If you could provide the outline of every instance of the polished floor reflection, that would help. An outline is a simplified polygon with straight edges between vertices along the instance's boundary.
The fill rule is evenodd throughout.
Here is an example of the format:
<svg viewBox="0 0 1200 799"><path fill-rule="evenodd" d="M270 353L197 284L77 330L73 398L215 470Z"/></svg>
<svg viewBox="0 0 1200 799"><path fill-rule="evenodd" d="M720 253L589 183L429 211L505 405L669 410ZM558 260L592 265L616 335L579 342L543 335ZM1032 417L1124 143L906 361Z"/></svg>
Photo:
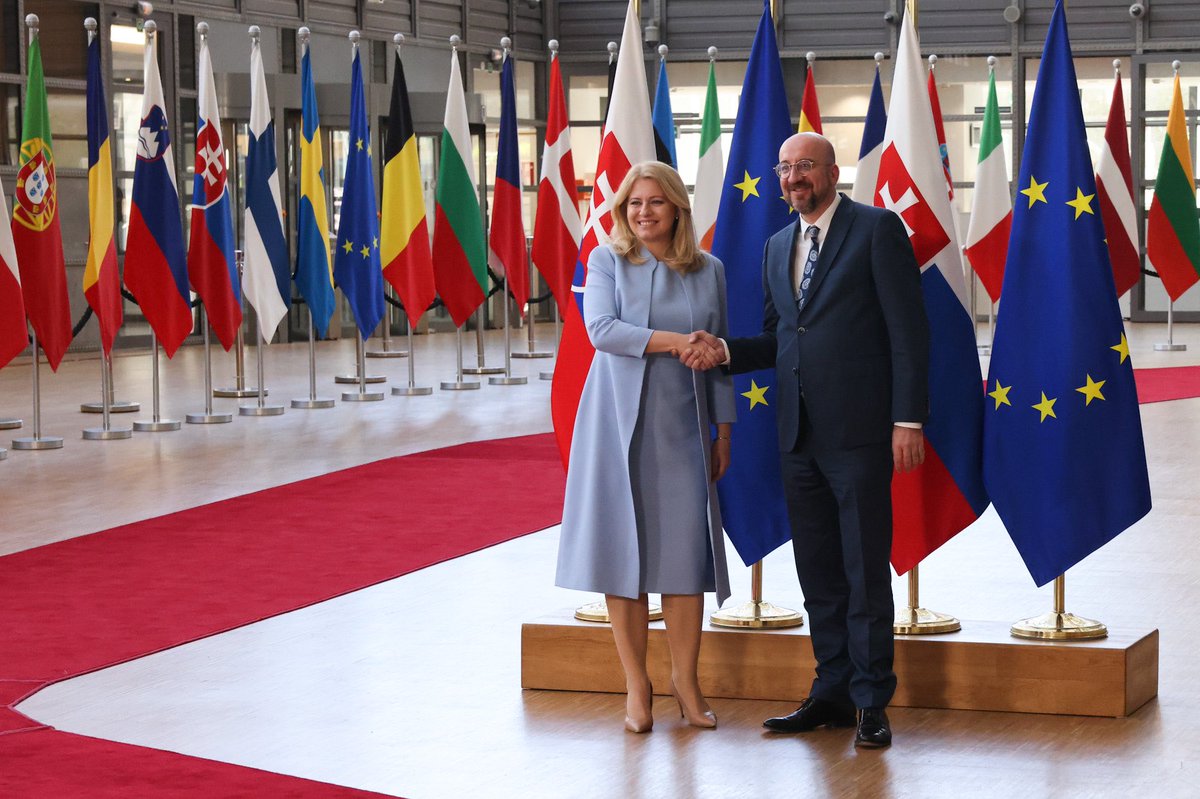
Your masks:
<svg viewBox="0 0 1200 799"><path fill-rule="evenodd" d="M426 797L1059 796L1192 796L1200 776L1200 740L1193 734L1200 701L1193 674L1200 651L1200 621L1188 611L1200 603L1196 451L1200 444L1200 398L1143 406L1155 508L1151 515L1067 575L1067 609L1117 626L1161 628L1160 696L1127 720L900 709L891 712L897 742L884 752L855 752L847 730L772 738L760 729L762 718L791 708L790 703L712 700L721 726L712 732L683 726L669 697L655 699L656 729L645 737L625 734L620 696L519 690L519 625L585 599L552 586L557 533L554 528L315 606L51 687L21 705L22 712L63 729L419 799ZM482 386L481 390L404 398L261 418L237 417L230 423L106 442L81 441L78 432L99 422L77 409L99 393L97 361L69 360L56 376L43 369L44 431L67 438L61 452L12 452L0 466L1 554L384 457L465 441L549 430L549 382L536 379L548 360L513 361L514 373L532 377L525 386ZM992 511L922 566L922 604L963 618L1008 621L1050 609L1050 590L1035 588ZM163 368L163 413L177 417L203 409L200 350L188 347ZM1175 330L1187 353L1154 353L1152 344L1166 338L1162 326L1130 326L1131 347L1137 367L1200 364L1200 329L1184 325ZM267 350L267 384L276 403L307 394L307 347L286 344ZM435 386L454 375L454 337L440 334L417 338L417 382ZM117 398L140 400L149 416L149 360L137 352L116 358ZM29 416L30 369L18 364L0 371L0 417ZM766 598L798 609L802 603L787 551L780 551L766 561ZM352 344L328 341L319 347L320 394L340 396L331 375L353 368ZM370 360L367 369L390 375L389 386L407 381L405 360ZM220 353L214 369L218 385L232 380L232 358ZM748 591L748 569L733 569L736 602ZM490 333L488 364L503 364L501 337ZM236 400L215 400L218 409L235 409Z"/></svg>

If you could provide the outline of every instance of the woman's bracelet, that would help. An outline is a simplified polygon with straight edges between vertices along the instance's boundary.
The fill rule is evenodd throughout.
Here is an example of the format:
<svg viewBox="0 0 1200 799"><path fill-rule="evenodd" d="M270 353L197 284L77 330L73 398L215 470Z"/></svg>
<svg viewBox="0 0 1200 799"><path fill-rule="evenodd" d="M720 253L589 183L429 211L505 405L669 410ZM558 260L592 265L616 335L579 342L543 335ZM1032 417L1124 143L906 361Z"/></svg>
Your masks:
<svg viewBox="0 0 1200 799"><path fill-rule="evenodd" d="M731 437L729 436L722 436L718 435L715 440L720 440L731 441Z"/></svg>

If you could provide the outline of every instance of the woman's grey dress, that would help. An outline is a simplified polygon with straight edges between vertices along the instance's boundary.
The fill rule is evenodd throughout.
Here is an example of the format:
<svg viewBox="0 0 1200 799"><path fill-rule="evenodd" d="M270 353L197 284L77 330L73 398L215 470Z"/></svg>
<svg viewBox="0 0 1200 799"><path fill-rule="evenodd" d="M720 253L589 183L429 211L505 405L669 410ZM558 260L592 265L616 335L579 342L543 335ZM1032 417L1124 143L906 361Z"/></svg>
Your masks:
<svg viewBox="0 0 1200 799"><path fill-rule="evenodd" d="M643 593L694 594L714 590L720 603L729 595L722 526L715 487L709 480L713 424L733 422L736 414L731 378L718 369L695 373L668 355L647 355L645 351L654 329L684 333L704 329L724 336L727 326L723 265L707 254L700 269L681 275L642 251L648 262L635 265L601 245L590 256L583 305L588 334L596 350L580 400L571 445L556 581L558 586L634 598Z"/></svg>

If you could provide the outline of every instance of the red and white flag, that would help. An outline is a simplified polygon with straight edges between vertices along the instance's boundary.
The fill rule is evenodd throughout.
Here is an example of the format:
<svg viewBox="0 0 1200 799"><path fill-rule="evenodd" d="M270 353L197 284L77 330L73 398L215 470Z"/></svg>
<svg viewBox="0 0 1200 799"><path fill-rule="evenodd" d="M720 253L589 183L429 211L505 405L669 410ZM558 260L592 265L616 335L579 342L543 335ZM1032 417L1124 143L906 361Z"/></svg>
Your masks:
<svg viewBox="0 0 1200 799"><path fill-rule="evenodd" d="M0 210L4 223L0 223L0 367L4 366L14 357L22 352L28 344L28 335L16 253L11 228L7 222L10 218L6 192L0 182Z"/></svg>
<svg viewBox="0 0 1200 799"><path fill-rule="evenodd" d="M1096 179L1100 207L1113 270L1117 297L1123 296L1139 279L1141 272L1136 212L1133 194L1132 172L1121 77L1118 71L1104 137L1104 146L1098 160Z"/></svg>
<svg viewBox="0 0 1200 799"><path fill-rule="evenodd" d="M551 59L548 93L548 114L531 257L536 267L545 280L557 302L561 318L565 318L571 298L571 286L582 235L582 223L578 209L574 168L567 112L559 62L556 52Z"/></svg>
<svg viewBox="0 0 1200 799"><path fill-rule="evenodd" d="M586 332L582 315L582 295L588 259L593 249L606 241L612 226L612 210L610 203L623 179L633 164L656 159L639 16L633 0L629 1L609 106L612 110L605 125L587 219L576 264L572 291L575 295L575 302L568 303L552 387L551 399L553 426L564 464L568 461L578 403L595 352Z"/></svg>

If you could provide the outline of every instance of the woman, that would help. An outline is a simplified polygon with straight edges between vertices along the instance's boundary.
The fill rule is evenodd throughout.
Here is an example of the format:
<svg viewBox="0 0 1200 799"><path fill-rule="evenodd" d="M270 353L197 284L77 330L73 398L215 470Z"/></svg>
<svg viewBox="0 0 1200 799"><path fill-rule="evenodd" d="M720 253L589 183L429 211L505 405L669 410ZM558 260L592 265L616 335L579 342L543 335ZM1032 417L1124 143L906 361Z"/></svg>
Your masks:
<svg viewBox="0 0 1200 799"><path fill-rule="evenodd" d="M688 724L712 729L717 722L700 689L697 668L705 591L716 591L719 603L729 596L720 517L714 484L729 466L734 399L730 378L719 370L692 372L677 359L688 348L689 331L727 329L725 285L722 263L698 249L688 196L678 173L662 163L650 162L633 166L615 195L611 242L591 252L584 298L584 319L596 353L580 401L571 447L556 584L565 587L604 593L627 688L626 729L643 733L652 729L652 688L646 665L649 592L661 593L672 664L672 691Z"/></svg>

